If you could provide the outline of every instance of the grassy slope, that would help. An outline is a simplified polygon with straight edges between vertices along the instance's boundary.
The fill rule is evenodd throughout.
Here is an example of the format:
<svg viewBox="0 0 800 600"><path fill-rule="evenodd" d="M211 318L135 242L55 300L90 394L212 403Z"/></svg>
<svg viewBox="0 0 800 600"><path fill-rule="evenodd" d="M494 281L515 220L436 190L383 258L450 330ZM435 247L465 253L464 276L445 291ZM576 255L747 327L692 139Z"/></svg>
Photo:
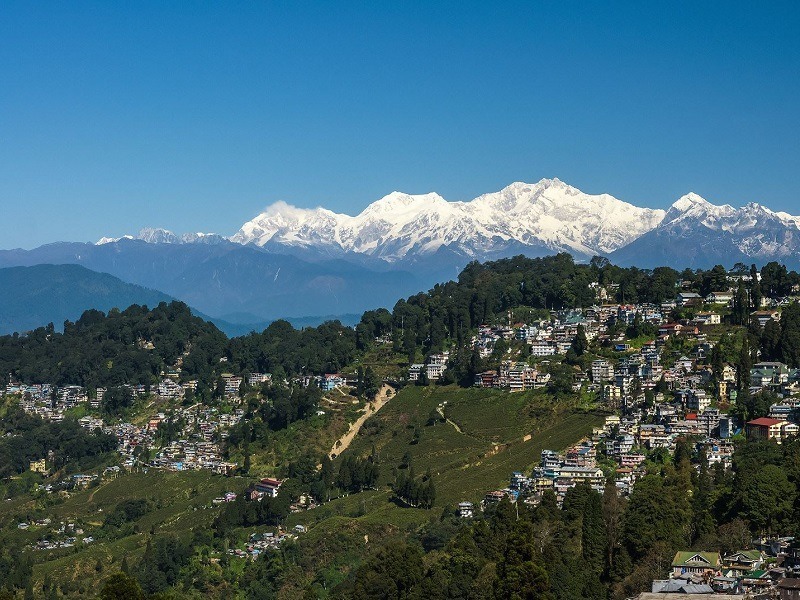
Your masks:
<svg viewBox="0 0 800 600"><path fill-rule="evenodd" d="M341 576L381 539L412 529L463 499L478 501L487 491L505 486L513 470L527 470L538 461L542 448L561 449L587 435L602 419L602 415L578 411L569 403L555 404L541 391L518 394L489 390L430 387L409 387L402 390L380 412L369 420L344 455L368 455L373 447L378 451L382 474L379 488L336 499L314 510L289 516L287 526L302 523L313 526L301 542L313 570L329 569ZM44 508L35 500L13 504L14 518L47 514L55 521L75 521L86 524L99 524L118 502L128 498L147 498L156 508L136 522L138 533L114 540L98 540L95 544L68 550L36 552L35 576L39 581L49 574L53 580L81 582L81 578L99 578L117 568L124 554L131 565L138 561L151 531L189 536L195 528L208 529L219 509L210 507L211 499L227 490L238 491L244 487L244 479L228 479L204 473L166 473L152 470L147 474L129 474L73 496L58 504ZM408 451L417 474L432 470L437 488L437 505L431 510L403 508L392 502L389 486L394 480L396 467ZM446 401L446 413L453 423L426 424L432 412ZM12 531L31 542L42 536L42 531ZM421 431L419 443L411 444L415 428ZM99 576L94 569L99 558L104 570ZM522 441L530 433L531 440Z"/></svg>
<svg viewBox="0 0 800 600"><path fill-rule="evenodd" d="M137 533L113 540L98 538L94 544L86 546L78 545L75 549L37 552L33 553L36 560L41 562L34 567L37 580L49 574L54 581L78 581L85 576L98 577L94 567L99 559L104 568L117 567L124 555L132 566L139 559L152 527L156 534L171 533L184 536L199 528L208 528L217 513L217 508L210 508L212 499L227 490L237 490L244 485L243 480L228 479L205 472L172 473L150 470L147 474L137 473L126 475L103 483L98 487L75 494L59 504L47 507L44 512L52 519L54 525L60 521L81 523L89 526L101 524L108 513L120 502L127 499L144 498L152 502L154 509L136 522ZM36 500L17 508L20 514L36 510ZM46 529L26 533L34 540L50 529Z"/></svg>
<svg viewBox="0 0 800 600"><path fill-rule="evenodd" d="M410 453L416 473L421 474L430 469L436 478L438 505L452 504L464 499L480 499L485 492L505 485L513 471L528 469L538 462L542 448L561 449L589 434L592 427L602 422L602 416L592 413L574 412L569 403L555 404L541 391L513 394L497 390L461 389L454 387L409 387L404 389L374 417L368 421L345 455L349 453L364 456L374 449L378 452L381 468L381 483L387 485L394 481L394 470L406 452ZM453 423L426 424L432 411L446 402L446 413ZM422 432L418 444L411 444L415 428ZM525 435L533 435L530 440L522 442Z"/></svg>

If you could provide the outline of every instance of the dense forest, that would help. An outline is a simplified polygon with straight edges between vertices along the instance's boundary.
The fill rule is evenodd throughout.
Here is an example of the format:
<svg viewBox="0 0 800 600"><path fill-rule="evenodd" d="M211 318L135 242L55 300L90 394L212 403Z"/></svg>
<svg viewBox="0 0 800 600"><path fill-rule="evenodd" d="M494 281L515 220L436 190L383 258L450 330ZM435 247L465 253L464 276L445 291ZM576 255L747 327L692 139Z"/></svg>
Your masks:
<svg viewBox="0 0 800 600"><path fill-rule="evenodd" d="M610 301L658 303L674 299L679 284L703 294L729 287L726 268L679 272L667 267L650 270L617 267L599 257L586 264L576 264L569 254L538 258L515 257L486 263L471 262L454 281L438 285L429 291L399 300L392 310L380 309L365 312L355 330L336 321L298 330L284 320L275 321L262 332L229 339L212 324L192 315L189 307L180 302L162 303L152 309L137 305L107 313L89 309L74 323L67 321L61 334L51 325L23 334L0 336L0 371L26 383L80 384L90 389L128 384L154 385L163 371L180 363L182 380L200 379L202 390L214 391L220 373L270 372L278 380L297 375L337 372L351 362L377 338L391 334L395 350L412 358L420 348L425 352L443 349L448 342L461 347L478 325L504 320L509 310L521 307L537 310L587 307L596 303L599 286L611 293ZM748 301L734 306L734 318L746 325L752 301L763 296L786 297L800 281L800 275L775 262L761 268L761 282L739 291ZM756 268L736 265L733 271L747 276Z"/></svg>

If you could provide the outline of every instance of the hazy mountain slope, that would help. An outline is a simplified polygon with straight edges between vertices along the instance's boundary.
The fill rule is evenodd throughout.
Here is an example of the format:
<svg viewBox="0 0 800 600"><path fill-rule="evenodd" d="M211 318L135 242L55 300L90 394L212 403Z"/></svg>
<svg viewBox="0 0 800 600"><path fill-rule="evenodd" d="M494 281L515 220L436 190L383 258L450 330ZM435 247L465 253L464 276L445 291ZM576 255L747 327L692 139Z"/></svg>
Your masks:
<svg viewBox="0 0 800 600"><path fill-rule="evenodd" d="M60 330L65 320L76 320L86 309L93 308L106 312L113 307L123 309L133 304L143 304L151 307L174 300L169 295L160 292L124 282L108 274L98 273L77 265L39 265L30 267L16 267L0 269L0 320L0 334L26 331L52 322Z"/></svg>
<svg viewBox="0 0 800 600"><path fill-rule="evenodd" d="M111 274L127 282L160 290L207 314L245 324L285 317L354 313L378 306L392 306L398 297L408 295L426 287L414 276L406 272L379 272L342 260L331 260L312 263L290 256L266 252L260 249L224 241L214 244L187 244L149 243L138 240L124 239L99 245L83 243L64 243L50 244L30 251L16 250L0 251L0 266L27 266L39 264L79 264L92 270Z"/></svg>

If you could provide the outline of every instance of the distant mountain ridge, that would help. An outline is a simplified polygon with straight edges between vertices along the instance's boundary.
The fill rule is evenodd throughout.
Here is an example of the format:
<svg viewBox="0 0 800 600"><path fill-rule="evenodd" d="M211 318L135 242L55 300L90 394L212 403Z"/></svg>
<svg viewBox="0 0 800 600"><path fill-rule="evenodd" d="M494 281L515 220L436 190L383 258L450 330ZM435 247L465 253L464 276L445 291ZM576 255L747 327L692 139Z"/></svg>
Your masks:
<svg viewBox="0 0 800 600"><path fill-rule="evenodd" d="M229 238L211 233L176 234L164 229L142 229L137 236L101 239L96 243L58 242L30 250L0 250L0 268L44 264L76 264L172 296L215 318L241 326L284 318L301 319L310 315L357 315L368 309L393 306L397 299L425 290L440 282L452 279L472 260L487 261L517 255L538 257L566 251L582 262L598 254L621 266L691 268L709 268L718 263L730 267L739 262L761 265L776 260L800 269L800 218L753 203L740 208L714 205L694 193L681 197L667 211L638 207L605 194L590 195L557 179L544 179L534 184L514 183L497 192L485 194L467 202L449 202L435 193L416 195L394 192L369 205L357 216L340 215L324 208L300 209L279 201L243 226Z"/></svg>
<svg viewBox="0 0 800 600"><path fill-rule="evenodd" d="M423 281L408 272L379 270L342 259L309 261L293 256L266 251L254 246L245 246L224 240L214 244L196 243L152 243L127 238L102 244L62 242L47 245L31 250L0 250L0 267L27 266L46 264L77 264L97 272L110 274L126 282L160 291L184 302L205 314L236 324L246 325L282 318L301 318L317 315L359 314L376 306L393 305L399 297L417 292L424 287Z"/></svg>
<svg viewBox="0 0 800 600"><path fill-rule="evenodd" d="M713 205L696 194L687 194L674 203L658 226L627 245L608 255L612 262L625 266L655 267L663 264L671 266L706 267L718 264L730 266L736 262L763 264L774 260L793 266L800 264L800 218L784 212L776 212L756 203L750 203L740 208Z"/></svg>
<svg viewBox="0 0 800 600"><path fill-rule="evenodd" d="M556 179L546 180L534 184L514 183L498 192L483 195L468 202L449 202L437 194L411 195L396 191L373 203L355 217L334 213L322 208L305 210L279 203L244 225L230 240L262 246L270 242L293 246L323 246L342 252L356 252L380 257L391 262L401 260L410 255L430 255L444 246L470 257L480 259L487 254L502 252L505 247L522 246L553 252L565 251L583 257L610 252L626 244L655 226L663 217L664 211L636 207L606 194L589 195Z"/></svg>
<svg viewBox="0 0 800 600"><path fill-rule="evenodd" d="M145 305L152 308L163 302L172 302L176 298L161 292L125 282L109 274L96 272L79 265L69 264L41 264L36 266L0 268L0 289L7 291L0 299L0 335L24 332L53 323L56 330L60 330L66 320L76 321L84 311L91 308L105 312L115 308L122 310L134 304ZM253 331L261 331L268 327L269 322L234 323L193 310L194 314L202 319L211 321L228 336L241 336ZM324 321L339 320L346 325L354 325L360 318L360 314L343 314L287 319L297 328L320 325Z"/></svg>
<svg viewBox="0 0 800 600"><path fill-rule="evenodd" d="M133 304L139 304L155 307L161 302L169 302L175 299L160 292L124 282L108 274L96 273L78 265L38 265L29 267L16 267L0 269L0 289L5 291L0 301L0 334L22 332L52 323L60 330L65 320L76 320L87 308L94 308L106 312L114 307L123 309Z"/></svg>
<svg viewBox="0 0 800 600"><path fill-rule="evenodd" d="M480 196L468 202L449 202L436 193L416 195L394 192L370 204L355 217L321 208L302 209L277 201L227 239L217 234L194 233L180 236L163 229L143 229L136 238L151 243L221 243L227 240L313 261L342 257L350 262L360 260L374 268L420 268L430 272L435 261L458 267L473 259L486 260L517 254L536 256L566 251L581 261L600 254L622 264L685 266L709 266L733 255L744 261L767 262L772 259L800 265L800 217L773 211L754 202L737 209L729 205L713 205L693 192L677 200L668 210L641 208L606 194L590 195L557 179L543 179L534 184L515 182L499 191ZM97 243L115 242L110 237Z"/></svg>

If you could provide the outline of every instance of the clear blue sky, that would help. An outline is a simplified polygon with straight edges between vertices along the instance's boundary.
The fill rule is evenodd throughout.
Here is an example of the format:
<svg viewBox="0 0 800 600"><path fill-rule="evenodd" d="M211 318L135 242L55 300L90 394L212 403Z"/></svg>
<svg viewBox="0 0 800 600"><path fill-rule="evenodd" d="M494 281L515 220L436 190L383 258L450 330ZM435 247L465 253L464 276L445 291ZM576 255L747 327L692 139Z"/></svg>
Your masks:
<svg viewBox="0 0 800 600"><path fill-rule="evenodd" d="M715 203L758 203L800 214L800 3L714 2L526 2L522 3L420 2L39 2L4 0L0 10L0 247L30 247L61 239L94 241L101 236L136 232L141 226L163 226L179 232L197 230L231 234L274 200L353 213L392 190L440 193L450 200L468 199L515 181L557 177L591 193L607 192L636 204L663 208L691 189Z"/></svg>

